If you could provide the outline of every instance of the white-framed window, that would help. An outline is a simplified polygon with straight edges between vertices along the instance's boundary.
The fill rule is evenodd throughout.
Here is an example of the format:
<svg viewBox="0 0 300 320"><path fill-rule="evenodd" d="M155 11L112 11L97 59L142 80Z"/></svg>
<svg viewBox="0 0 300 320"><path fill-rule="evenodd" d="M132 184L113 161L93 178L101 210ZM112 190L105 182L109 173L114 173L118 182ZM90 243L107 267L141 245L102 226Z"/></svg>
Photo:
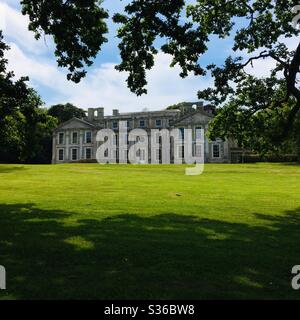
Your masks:
<svg viewBox="0 0 300 320"><path fill-rule="evenodd" d="M131 128L131 121L129 120L127 120L127 128Z"/></svg>
<svg viewBox="0 0 300 320"><path fill-rule="evenodd" d="M139 122L139 126L140 128L144 128L145 126L145 120L140 120Z"/></svg>
<svg viewBox="0 0 300 320"><path fill-rule="evenodd" d="M155 135L155 141L157 144L161 144L162 140L162 137L160 132L157 132Z"/></svg>
<svg viewBox="0 0 300 320"><path fill-rule="evenodd" d="M58 143L61 144L59 145L64 144L64 133L62 132L60 132L58 136Z"/></svg>
<svg viewBox="0 0 300 320"><path fill-rule="evenodd" d="M112 126L113 129L118 129L118 121L113 121Z"/></svg>
<svg viewBox="0 0 300 320"><path fill-rule="evenodd" d="M195 130L195 136L196 140L201 140L202 138L202 127L200 126L198 127L196 127Z"/></svg>
<svg viewBox="0 0 300 320"><path fill-rule="evenodd" d="M195 145L195 156L197 157L201 157L202 155L202 145L196 144Z"/></svg>
<svg viewBox="0 0 300 320"><path fill-rule="evenodd" d="M72 144L77 144L78 142L78 132L73 132L72 135Z"/></svg>
<svg viewBox="0 0 300 320"><path fill-rule="evenodd" d="M85 155L86 155L86 159L88 160L92 159L92 149L90 148L86 148Z"/></svg>
<svg viewBox="0 0 300 320"><path fill-rule="evenodd" d="M156 152L156 161L161 161L162 159L162 150L161 149L157 149Z"/></svg>
<svg viewBox="0 0 300 320"><path fill-rule="evenodd" d="M179 135L179 139L184 140L185 136L185 128L179 128L180 134Z"/></svg>
<svg viewBox="0 0 300 320"><path fill-rule="evenodd" d="M140 149L138 150L137 151L136 156L140 158L141 161L145 161L146 159L146 154L144 149Z"/></svg>
<svg viewBox="0 0 300 320"><path fill-rule="evenodd" d="M71 152L72 161L77 161L78 159L78 149L77 148L73 148L72 147Z"/></svg>
<svg viewBox="0 0 300 320"><path fill-rule="evenodd" d="M156 118L155 123L156 128L161 128L162 126L162 120L161 119L157 119Z"/></svg>
<svg viewBox="0 0 300 320"><path fill-rule="evenodd" d="M212 157L215 158L220 158L220 145L218 144L214 144L212 148Z"/></svg>
<svg viewBox="0 0 300 320"><path fill-rule="evenodd" d="M184 154L185 150L184 146L179 146L178 149L178 158L180 159L184 159Z"/></svg>
<svg viewBox="0 0 300 320"><path fill-rule="evenodd" d="M117 146L118 144L119 136L116 134L113 138L113 145Z"/></svg>
<svg viewBox="0 0 300 320"><path fill-rule="evenodd" d="M64 149L59 149L58 152L58 160L60 161L64 161Z"/></svg>
<svg viewBox="0 0 300 320"><path fill-rule="evenodd" d="M92 132L91 131L87 131L85 134L85 143L91 143L92 141Z"/></svg>

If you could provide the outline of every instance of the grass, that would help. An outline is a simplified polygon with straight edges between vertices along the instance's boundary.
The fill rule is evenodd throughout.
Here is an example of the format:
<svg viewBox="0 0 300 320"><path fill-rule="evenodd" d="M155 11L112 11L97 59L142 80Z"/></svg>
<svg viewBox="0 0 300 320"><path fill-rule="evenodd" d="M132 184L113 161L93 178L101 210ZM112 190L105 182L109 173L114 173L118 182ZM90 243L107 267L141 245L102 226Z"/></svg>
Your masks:
<svg viewBox="0 0 300 320"><path fill-rule="evenodd" d="M7 272L7 291L0 291L0 299L213 299L276 299L299 298L300 293L291 289L291 268L300 263L300 166L280 164L207 165L204 174L200 176L184 176L184 166L121 166L89 164L67 164L54 166L0 165L0 265L5 265Z"/></svg>

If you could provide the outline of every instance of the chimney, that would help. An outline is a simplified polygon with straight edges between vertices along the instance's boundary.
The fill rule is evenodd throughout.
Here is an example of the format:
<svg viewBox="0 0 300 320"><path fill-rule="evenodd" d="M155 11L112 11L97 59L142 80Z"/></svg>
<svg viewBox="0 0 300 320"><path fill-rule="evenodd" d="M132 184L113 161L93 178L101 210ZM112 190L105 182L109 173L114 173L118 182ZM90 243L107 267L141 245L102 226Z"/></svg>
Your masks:
<svg viewBox="0 0 300 320"><path fill-rule="evenodd" d="M202 102L198 102L197 105L197 110L202 111L204 111L205 110L204 105L204 103Z"/></svg>
<svg viewBox="0 0 300 320"><path fill-rule="evenodd" d="M117 109L113 109L113 116L119 116L119 110Z"/></svg>
<svg viewBox="0 0 300 320"><path fill-rule="evenodd" d="M104 117L104 108L99 108L95 109L97 110L97 119L103 119Z"/></svg>
<svg viewBox="0 0 300 320"><path fill-rule="evenodd" d="M92 108L88 108L88 119L89 121L93 121L94 120L94 116L95 110Z"/></svg>

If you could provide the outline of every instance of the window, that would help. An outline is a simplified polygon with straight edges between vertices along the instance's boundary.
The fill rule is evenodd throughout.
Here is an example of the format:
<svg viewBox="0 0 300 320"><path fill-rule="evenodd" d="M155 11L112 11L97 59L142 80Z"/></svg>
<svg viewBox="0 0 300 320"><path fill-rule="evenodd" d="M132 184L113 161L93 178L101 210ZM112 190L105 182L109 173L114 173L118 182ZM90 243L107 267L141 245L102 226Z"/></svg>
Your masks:
<svg viewBox="0 0 300 320"><path fill-rule="evenodd" d="M195 148L195 156L197 157L201 157L202 155L202 146L201 145L197 145L196 143Z"/></svg>
<svg viewBox="0 0 300 320"><path fill-rule="evenodd" d="M201 140L202 138L202 128L201 127L197 127L195 130L195 134L196 140Z"/></svg>
<svg viewBox="0 0 300 320"><path fill-rule="evenodd" d="M92 149L91 148L87 148L86 151L86 159L88 160L92 158Z"/></svg>
<svg viewBox="0 0 300 320"><path fill-rule="evenodd" d="M131 121L129 120L127 120L127 128L130 128L131 126Z"/></svg>
<svg viewBox="0 0 300 320"><path fill-rule="evenodd" d="M78 142L78 133L77 132L73 132L72 135L72 144L77 144Z"/></svg>
<svg viewBox="0 0 300 320"><path fill-rule="evenodd" d="M145 126L145 120L140 120L139 122L139 126L140 128L144 128Z"/></svg>
<svg viewBox="0 0 300 320"><path fill-rule="evenodd" d="M178 158L180 159L184 159L184 153L185 151L184 146L179 146L178 153Z"/></svg>
<svg viewBox="0 0 300 320"><path fill-rule="evenodd" d="M78 150L76 149L72 149L72 161L76 161L78 158Z"/></svg>
<svg viewBox="0 0 300 320"><path fill-rule="evenodd" d="M89 132L86 132L86 137L85 142L87 143L91 143L92 141L92 134L89 130Z"/></svg>
<svg viewBox="0 0 300 320"><path fill-rule="evenodd" d="M136 156L140 158L140 161L145 161L146 159L145 155L145 153L146 155L145 150L141 149L139 149L136 154Z"/></svg>
<svg viewBox="0 0 300 320"><path fill-rule="evenodd" d="M64 144L64 133L59 133L59 144Z"/></svg>
<svg viewBox="0 0 300 320"><path fill-rule="evenodd" d="M114 128L112 129L117 129L118 127L118 122L116 121L114 121L112 127Z"/></svg>
<svg viewBox="0 0 300 320"><path fill-rule="evenodd" d="M160 132L156 133L155 137L156 139L155 140L157 144L161 144L162 142L162 137L160 133L158 133Z"/></svg>
<svg viewBox="0 0 300 320"><path fill-rule="evenodd" d="M183 128L179 128L180 134L179 135L179 139L180 139L184 140L185 133L185 129Z"/></svg>
<svg viewBox="0 0 300 320"><path fill-rule="evenodd" d="M220 158L220 145L216 144L214 145L213 146L213 158Z"/></svg>
<svg viewBox="0 0 300 320"><path fill-rule="evenodd" d="M119 136L116 134L113 139L113 145L117 146L118 144Z"/></svg>
<svg viewBox="0 0 300 320"><path fill-rule="evenodd" d="M58 158L59 161L64 161L64 149L59 149Z"/></svg>
<svg viewBox="0 0 300 320"><path fill-rule="evenodd" d="M162 120L157 120L155 121L155 125L158 129L159 128L162 126Z"/></svg>
<svg viewBox="0 0 300 320"><path fill-rule="evenodd" d="M162 150L161 149L157 149L156 152L156 161L160 162L161 160L162 162Z"/></svg>

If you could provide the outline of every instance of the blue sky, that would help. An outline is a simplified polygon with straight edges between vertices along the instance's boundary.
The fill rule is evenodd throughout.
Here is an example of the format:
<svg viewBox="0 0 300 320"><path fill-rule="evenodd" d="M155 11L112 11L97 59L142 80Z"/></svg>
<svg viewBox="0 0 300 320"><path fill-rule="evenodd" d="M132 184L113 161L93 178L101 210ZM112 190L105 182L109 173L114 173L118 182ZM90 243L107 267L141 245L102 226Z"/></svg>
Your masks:
<svg viewBox="0 0 300 320"><path fill-rule="evenodd" d="M180 68L169 68L170 57L160 52L155 59L156 65L148 74L148 94L138 98L130 92L126 85L126 74L117 72L114 67L120 62L119 52L117 47L116 30L117 26L113 24L111 20L108 21L109 30L108 43L103 46L92 67L88 68L88 76L79 84L75 84L66 80L66 70L58 68L55 60L53 43L50 37L43 38L38 41L34 40L33 33L27 30L28 18L23 16L20 12L19 0L0 0L0 26L3 30L5 39L9 44L11 49L6 56L9 62L9 69L14 70L17 77L25 75L30 77L30 83L39 93L47 106L57 103L63 103L70 102L84 109L91 107L104 107L106 114L110 114L112 109L117 108L122 112L141 110L145 108L152 110L161 109L169 105L183 101L197 101L197 90L210 86L212 82L209 77L196 77L192 75L185 79L179 77ZM229 55L232 43L231 39L221 40L213 38L209 46L208 54L201 58L201 62L205 65L211 62L220 63ZM105 0L104 5L109 11L110 15L121 10L129 0ZM265 60L262 64L257 64L252 72L262 76L271 67L273 62Z"/></svg>

